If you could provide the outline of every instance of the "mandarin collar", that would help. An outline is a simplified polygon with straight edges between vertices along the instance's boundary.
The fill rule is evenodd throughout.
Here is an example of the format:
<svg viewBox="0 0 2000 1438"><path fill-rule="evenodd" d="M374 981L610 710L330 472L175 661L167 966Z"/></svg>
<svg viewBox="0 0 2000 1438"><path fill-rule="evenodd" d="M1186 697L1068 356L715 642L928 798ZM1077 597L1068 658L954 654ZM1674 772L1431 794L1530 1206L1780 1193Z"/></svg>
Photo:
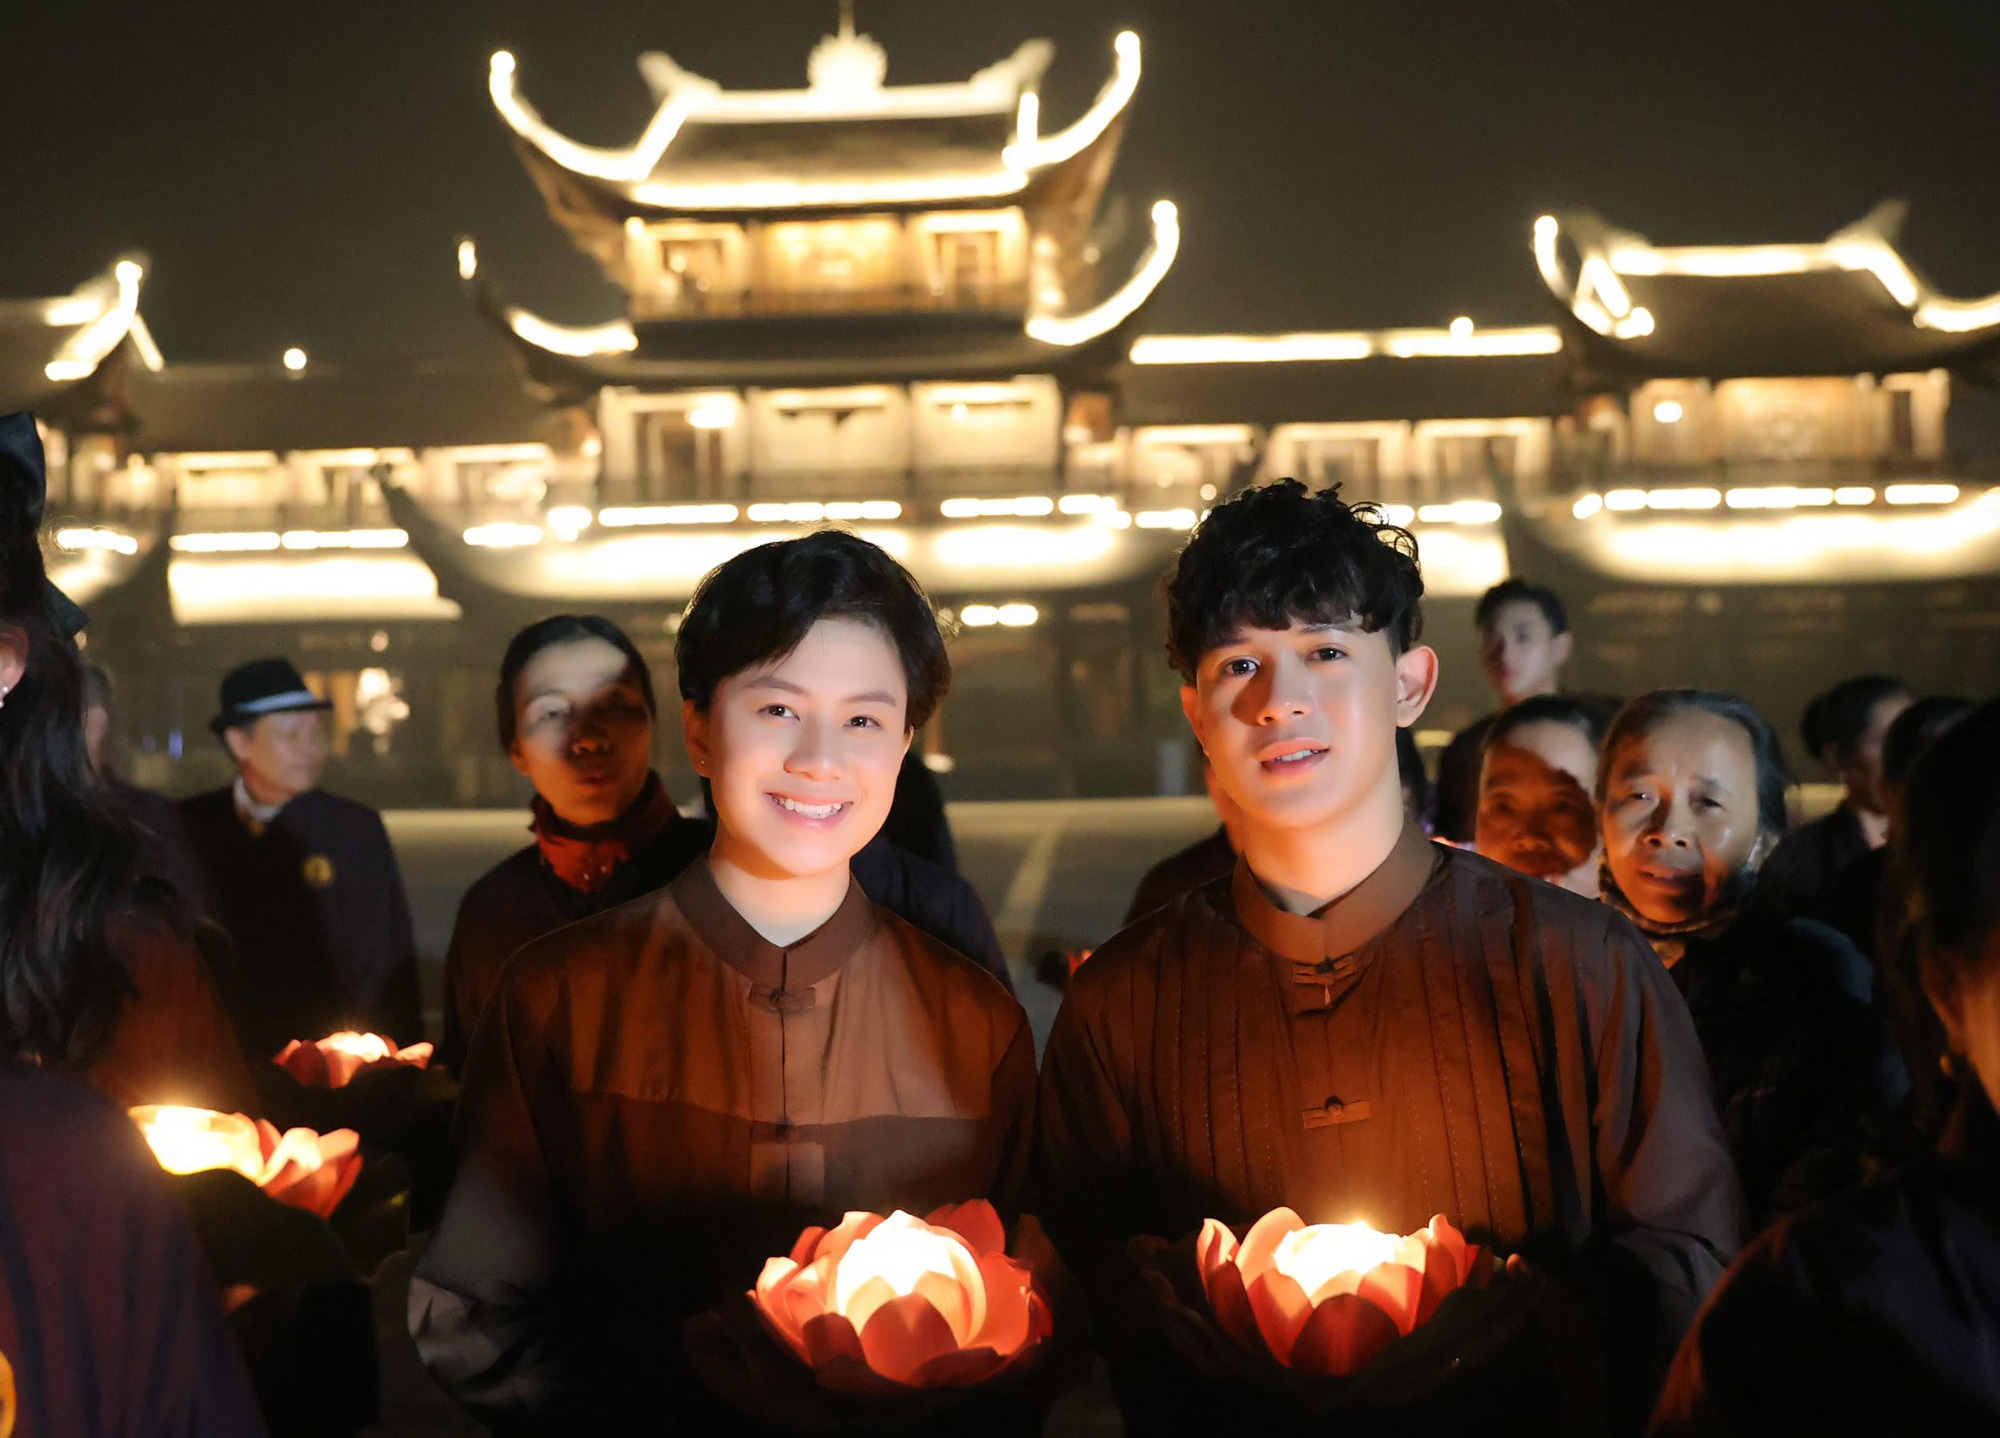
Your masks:
<svg viewBox="0 0 2000 1438"><path fill-rule="evenodd" d="M828 978L845 965L874 928L873 908L859 884L850 874L848 890L839 907L822 925L790 946L775 945L758 933L729 902L715 882L706 856L688 867L669 887L670 896L700 938L726 964L748 978L755 987L778 993L809 988Z"/></svg>
<svg viewBox="0 0 2000 1438"><path fill-rule="evenodd" d="M1294 1015L1330 1006L1360 978L1367 958L1356 954L1398 919L1421 892L1443 856L1419 827L1406 822L1387 857L1359 884L1312 915L1295 915L1274 905L1240 854L1232 878L1232 895L1238 922L1264 947L1288 962L1287 1003Z"/></svg>

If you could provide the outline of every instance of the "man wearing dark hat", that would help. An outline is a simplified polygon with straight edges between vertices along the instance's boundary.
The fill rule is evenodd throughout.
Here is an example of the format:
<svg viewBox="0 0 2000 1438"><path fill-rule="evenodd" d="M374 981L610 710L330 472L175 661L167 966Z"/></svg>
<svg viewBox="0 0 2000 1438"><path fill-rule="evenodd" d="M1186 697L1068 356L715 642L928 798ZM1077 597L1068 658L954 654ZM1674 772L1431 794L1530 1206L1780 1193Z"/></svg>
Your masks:
<svg viewBox="0 0 2000 1438"><path fill-rule="evenodd" d="M380 1033L404 1045L422 1038L413 928L402 881L386 830L376 810L316 789L327 756L321 713L332 706L314 694L289 660L268 657L245 664L223 678L220 713L211 726L238 766L234 784L184 801L186 828L205 876L210 910L235 939L238 969L224 985L224 996L249 1059L270 1059L291 1039L315 1039L344 1028Z"/></svg>

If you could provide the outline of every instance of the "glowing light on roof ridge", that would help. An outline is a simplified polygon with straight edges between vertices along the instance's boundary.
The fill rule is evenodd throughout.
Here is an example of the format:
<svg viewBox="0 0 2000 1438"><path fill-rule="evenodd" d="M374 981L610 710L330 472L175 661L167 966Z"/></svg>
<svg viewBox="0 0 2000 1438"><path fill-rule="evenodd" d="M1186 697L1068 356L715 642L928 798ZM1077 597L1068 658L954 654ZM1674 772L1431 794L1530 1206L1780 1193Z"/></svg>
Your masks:
<svg viewBox="0 0 2000 1438"><path fill-rule="evenodd" d="M108 284L103 275L51 307L70 306L63 313L78 313L93 290L102 307L65 340L54 357L43 367L47 379L61 384L86 378L129 336L138 320L138 297L144 269L137 261L122 258L112 266ZM149 336L140 348L142 360L155 370L158 353Z"/></svg>
<svg viewBox="0 0 2000 1438"><path fill-rule="evenodd" d="M1530 325L1455 332L1449 329L1414 328L1367 332L1347 332L1214 335L1148 335L1136 339L1130 351L1131 362L1144 365L1218 363L1327 362L1358 360L1380 355L1401 358L1430 357L1486 357L1555 354L1562 348L1561 334L1551 325Z"/></svg>
<svg viewBox="0 0 2000 1438"><path fill-rule="evenodd" d="M506 50L494 52L489 65L489 94L508 127L558 165L582 176L631 185L631 198L645 205L670 210L755 209L939 202L1012 195L1025 188L1035 171L1069 160L1097 141L1130 102L1141 74L1140 41L1128 30L1116 37L1114 72L1084 116L1055 134L1025 139L1028 110L1017 110L1015 141L1003 147L998 168L943 175L906 177L887 175L860 181L759 180L699 183L648 180L690 114L719 115L728 92L679 87L663 102L639 140L626 150L584 145L550 127L518 91L516 58ZM1031 117L1039 124L1039 99ZM892 87L874 93L896 94Z"/></svg>
<svg viewBox="0 0 2000 1438"><path fill-rule="evenodd" d="M591 327L575 327L556 324L518 307L510 306L504 311L509 328L525 342L553 353L580 358L585 358L631 352L638 347L637 336L630 323L622 320Z"/></svg>
<svg viewBox="0 0 2000 1438"><path fill-rule="evenodd" d="M1830 270L1871 274L1896 304L1910 313L1914 325L1947 333L1965 333L2000 325L2000 293L1976 300L1955 300L1934 295L1917 277L1871 215L1819 243L1656 247L1640 236L1622 232L1608 236L1601 248L1586 250L1575 286L1571 286L1556 248L1562 226L1553 216L1543 215L1534 222L1534 250L1538 267L1550 291L1569 301L1574 314L1592 329L1621 339L1638 337L1653 331L1650 314L1642 327L1620 321L1637 320L1644 307L1634 307L1618 276L1731 278L1799 274Z"/></svg>
<svg viewBox="0 0 2000 1438"><path fill-rule="evenodd" d="M1174 263L1181 240L1177 209L1170 201L1160 200L1152 206L1153 238L1149 250L1135 271L1118 290L1093 307L1073 316L1030 316L1023 327L1029 338L1052 345L1072 347L1100 337L1124 322L1148 299Z"/></svg>

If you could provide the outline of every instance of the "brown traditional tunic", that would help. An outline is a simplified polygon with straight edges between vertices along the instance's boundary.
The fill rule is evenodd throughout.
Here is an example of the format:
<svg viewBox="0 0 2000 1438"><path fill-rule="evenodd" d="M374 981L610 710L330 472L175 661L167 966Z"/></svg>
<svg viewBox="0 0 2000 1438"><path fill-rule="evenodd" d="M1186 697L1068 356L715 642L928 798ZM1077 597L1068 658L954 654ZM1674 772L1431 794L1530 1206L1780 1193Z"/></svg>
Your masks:
<svg viewBox="0 0 2000 1438"><path fill-rule="evenodd" d="M768 1255L786 1253L801 1229L853 1209L918 1211L984 1195L1011 1215L1027 1166L1034 1102L1033 1042L1023 1011L989 974L868 901L857 884L823 927L786 949L763 940L721 895L704 860L662 890L539 939L513 960L475 1035L464 1080L457 1178L411 1293L411 1329L432 1375L467 1408L501 1429L672 1433L714 1423L684 1379L681 1321L750 1286Z"/></svg>
<svg viewBox="0 0 2000 1438"><path fill-rule="evenodd" d="M1664 969L1628 921L1606 908L1478 857L1434 845L1408 826L1384 863L1355 889L1312 918L1276 909L1244 864L1119 934L1077 971L1043 1056L1036 1205L1058 1247L1100 1297L1114 1302L1128 1270L1123 1249L1134 1234L1180 1239L1209 1216L1240 1224L1285 1204L1312 1222L1363 1221L1408 1233L1438 1213L1508 1249L1573 1254L1596 1236L1627 1250L1619 1265L1658 1325L1649 1357L1662 1358L1732 1254L1739 1236L1736 1186L1687 1011Z"/></svg>

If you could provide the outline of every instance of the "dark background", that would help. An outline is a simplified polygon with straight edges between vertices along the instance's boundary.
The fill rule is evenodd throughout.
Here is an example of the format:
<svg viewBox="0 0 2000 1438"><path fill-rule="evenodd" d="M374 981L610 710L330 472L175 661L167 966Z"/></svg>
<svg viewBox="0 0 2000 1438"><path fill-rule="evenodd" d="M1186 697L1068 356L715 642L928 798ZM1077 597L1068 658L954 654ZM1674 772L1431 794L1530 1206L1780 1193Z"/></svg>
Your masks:
<svg viewBox="0 0 2000 1438"><path fill-rule="evenodd" d="M1159 195L1181 203L1187 244L1147 323L1152 330L1311 328L1541 320L1549 306L1528 253L1529 224L1541 210L1583 205L1662 244L1818 240L1892 194L1913 202L1905 250L1949 294L1999 289L2000 4L1709 4L1383 3L1364 0L858 0L858 26L887 45L891 84L963 78L1034 35L1059 45L1044 97L1045 130L1072 119L1110 71L1112 35L1128 25L1143 37L1145 71L1113 188L1137 222ZM474 234L486 268L523 303L568 323L613 317L620 300L548 220L485 93L487 55L504 45L520 57L522 91L551 123L587 143L629 144L652 111L633 59L652 47L733 89L803 85L806 52L837 20L835 0L504 0L76 4L7 0L0 43L0 295L63 293L129 247L152 257L144 311L169 360L271 360L293 343L326 362L500 356L456 288L454 238Z"/></svg>

